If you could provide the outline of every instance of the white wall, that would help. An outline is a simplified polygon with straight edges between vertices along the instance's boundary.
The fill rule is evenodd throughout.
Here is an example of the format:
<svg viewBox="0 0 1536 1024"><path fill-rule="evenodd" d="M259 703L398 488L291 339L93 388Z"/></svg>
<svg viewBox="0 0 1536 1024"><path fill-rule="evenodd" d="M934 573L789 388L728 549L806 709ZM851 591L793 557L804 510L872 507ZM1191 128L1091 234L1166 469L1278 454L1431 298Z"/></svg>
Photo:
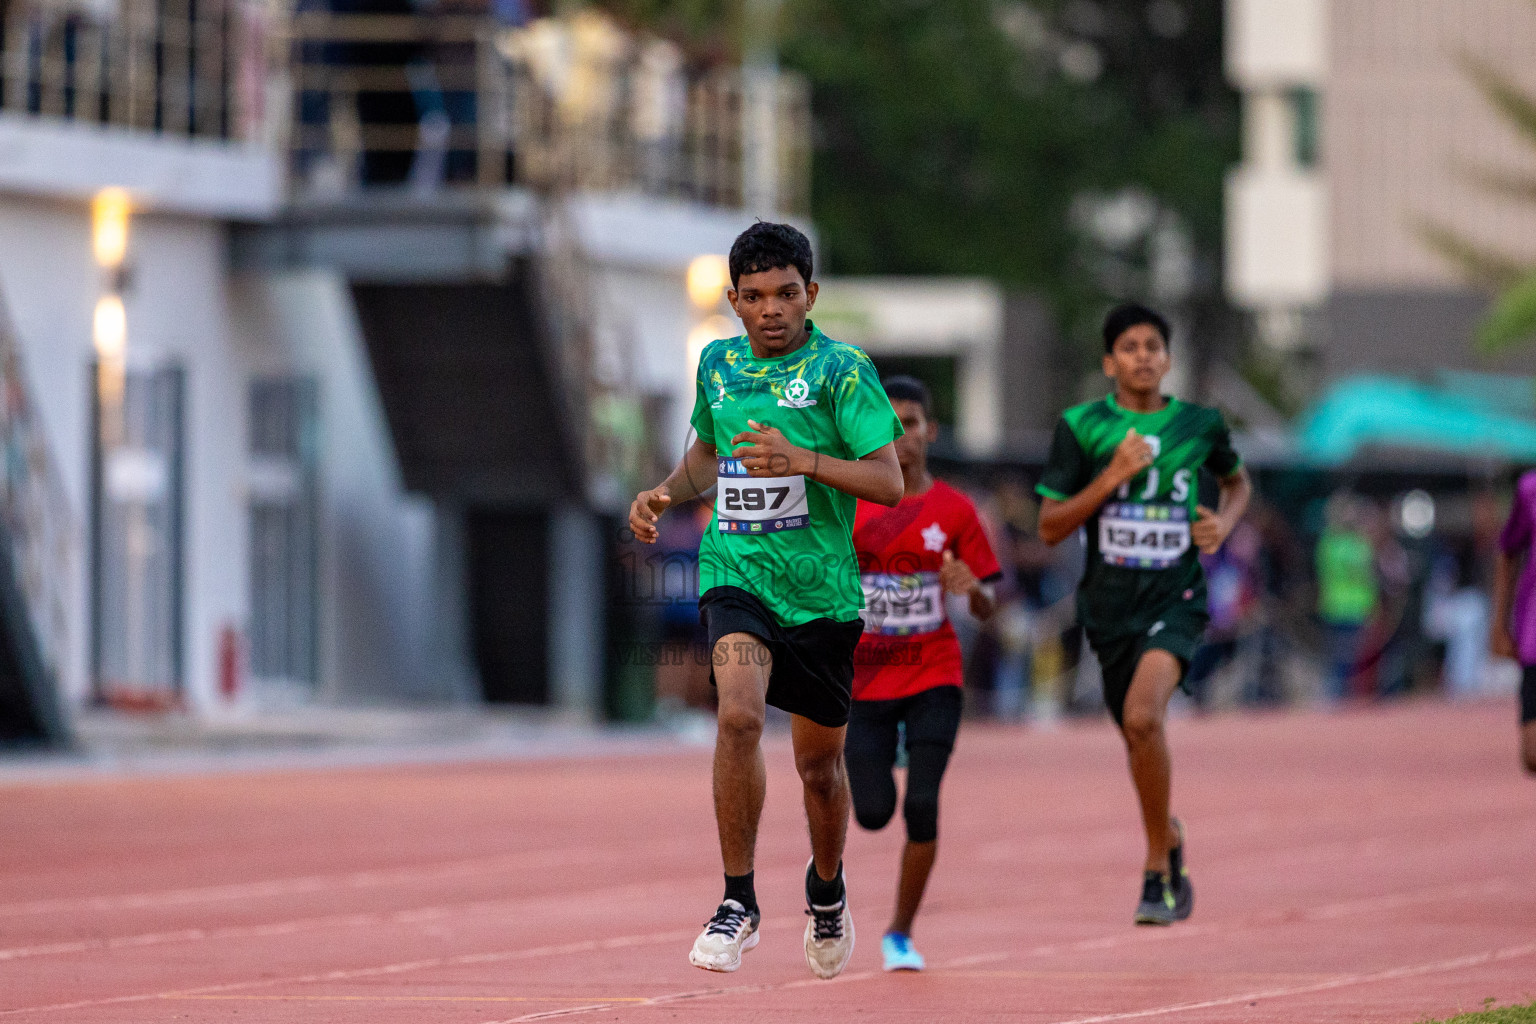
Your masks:
<svg viewBox="0 0 1536 1024"><path fill-rule="evenodd" d="M307 270L279 274L242 276L233 286L234 305L252 372L295 371L313 374L319 382L321 539L320 571L321 627L320 672L324 699L354 703L400 700L473 700L474 681L460 633L465 626L454 608L439 601L439 570L440 533L431 501L404 492L394 449L346 281L332 270Z"/></svg>
<svg viewBox="0 0 1536 1024"><path fill-rule="evenodd" d="M186 700L202 710L217 704L217 636L225 624L242 625L246 612L244 515L238 477L242 464L245 407L242 378L230 335L224 288L224 234L217 222L185 217L145 215L133 219L129 250L130 285L125 294L130 361L178 360L185 368L184 661ZM104 283L91 255L89 211L85 204L0 196L0 283L17 337L26 378L59 467L75 527L77 548L74 613L69 626L71 650L60 670L67 695L78 703L88 691L88 555L92 314Z"/></svg>
<svg viewBox="0 0 1536 1024"><path fill-rule="evenodd" d="M72 524L72 577L66 584L72 599L66 613L65 631L68 638L58 670L67 702L77 703L86 696L88 685L88 638L85 632L88 602L86 533L89 489L89 371L92 317L97 291L97 271L91 256L89 219L85 207L47 204L0 195L0 285L28 388L59 471Z"/></svg>
<svg viewBox="0 0 1536 1024"><path fill-rule="evenodd" d="M130 283L125 294L130 360L173 360L185 368L183 631L184 698L200 715L232 710L218 691L219 636L227 625L246 633L249 615L248 521L246 492L248 385L252 373L311 372L320 380L321 458L321 697L336 700L469 699L474 692L458 621L439 599L438 529L430 502L403 493L391 442L344 280L321 272L229 281L224 227L212 219L150 213L132 218L129 252ZM73 526L75 555L68 645L60 671L67 698L76 706L89 696L89 488L92 314L104 283L91 254L89 208L84 202L49 201L0 193L0 285L27 381L60 472Z"/></svg>

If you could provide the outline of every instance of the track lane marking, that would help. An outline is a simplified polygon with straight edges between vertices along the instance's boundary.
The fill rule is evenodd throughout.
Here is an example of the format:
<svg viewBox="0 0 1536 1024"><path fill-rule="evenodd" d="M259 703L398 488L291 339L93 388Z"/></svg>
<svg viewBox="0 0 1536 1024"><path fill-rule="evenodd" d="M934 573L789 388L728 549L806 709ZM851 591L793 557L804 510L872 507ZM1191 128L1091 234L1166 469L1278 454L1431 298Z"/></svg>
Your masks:
<svg viewBox="0 0 1536 1024"><path fill-rule="evenodd" d="M1262 990L1214 999L1056 1021L1052 1024L1097 1024L1187 1012L1267 999L1277 999L1361 985L1454 971L1490 963L1536 955L1536 943L1532 943L1439 961L1366 973L1347 975L1308 985Z"/></svg>
<svg viewBox="0 0 1536 1024"><path fill-rule="evenodd" d="M275 936L338 927L367 927L379 924L409 924L416 920L439 920L454 912L472 913L549 898L561 898L552 893L532 896L371 912L343 913L256 924L237 924L221 927L192 927L79 940L66 940L0 949L0 964L43 956L60 956L104 950L134 949L165 944ZM329 890L335 883L356 889L462 877L494 869L487 866L521 860L525 855L452 861L427 873L414 870L369 870L346 875L313 875L289 880L169 891L170 904L277 895L299 895L307 890ZM1508 829L1491 829L1462 837L1466 845L1492 839L1508 840ZM158 894L137 894L122 899L135 901L135 906L155 906L150 899ZM651 887L645 882L601 891L627 894L637 887ZM1349 843L1355 856L1380 840L1367 840L1365 844ZM1070 889L1075 895L1097 888L1085 882ZM47 907L56 901L40 901L30 904L10 904L14 907ZM653 844L648 853L667 855L661 847L675 844ZM1201 925L1180 928L1180 933L1200 933ZM294 883L303 883L304 889L293 887L279 891L275 887ZM1275 911L1267 920L1286 917L1290 912ZM1059 895L1064 891L1059 885L1051 891ZM1404 895L1405 900L1418 901L1413 895ZM1369 896L1367 904L1379 899Z"/></svg>
<svg viewBox="0 0 1536 1024"><path fill-rule="evenodd" d="M1009 951L980 954L947 961L935 970L977 966L1014 959L1107 949L1126 944L1157 941L1240 930L1277 921L1330 919L1344 913L1361 913L1471 894L1495 895L1511 888L1509 878L1496 878L1483 882L1325 904L1300 913L1285 911L1207 925L1181 925L1175 929L1139 930L1064 943L1048 943L1017 952ZM259 979L190 988L0 1010L0 1016L120 1004L187 995L228 992L276 985L342 981L450 966L464 966L607 950L690 939L695 933L690 929L537 947L416 960L365 968L344 969L282 978ZM671 1001L795 986L795 982L690 991L652 998ZM791 923L764 924L763 931L777 931Z"/></svg>
<svg viewBox="0 0 1536 1024"><path fill-rule="evenodd" d="M482 1024L518 1024L560 1016L567 1016L609 1009L626 1009L641 1006L656 1006L692 1000L769 991L779 991L811 986L845 985L882 976L882 971L862 971L842 974L833 979L803 978L787 982L767 983L689 990L647 998L644 1002L621 1007L610 1005L596 1005L589 1007L576 1007L530 1014L514 1018L484 1022Z"/></svg>
<svg viewBox="0 0 1536 1024"><path fill-rule="evenodd" d="M329 915L247 925L233 925L217 928L196 928L0 949L0 963L43 956L107 950L132 949L172 943L272 937L335 928L358 928L385 925L425 923L546 902L559 903L598 897L619 899L654 892L654 884L641 882L591 891L578 896L568 893L557 893L411 908L395 911Z"/></svg>
<svg viewBox="0 0 1536 1024"><path fill-rule="evenodd" d="M213 1001L311 1002L411 1002L482 1003L572 1002L589 1003L593 996L479 996L349 995L219 994L162 995L164 1000ZM648 1001L648 997L639 996L601 996L608 1003L640 1003Z"/></svg>
<svg viewBox="0 0 1536 1024"><path fill-rule="evenodd" d="M693 847L680 840L668 840L618 851L585 844L404 867L373 869L357 872L301 875L283 878L108 895L63 897L0 904L0 917L53 914L74 909L93 911L147 909L330 892L338 888L360 890L443 880L497 871L560 867L645 856L667 856ZM981 846L974 858L983 863L1000 861L1057 848L1065 841L1079 842L1071 829L1033 837L1028 841L998 840ZM1371 852L1383 841L1378 836L1306 845L1326 855ZM1251 814L1241 818L1237 827L1223 827L1213 818L1202 833L1222 838L1261 838L1267 829L1250 827ZM1091 841L1107 841L1111 833L1121 834L1123 830L1097 829ZM1359 824L1358 815L1323 822L1336 825ZM1426 821L1441 816L1438 808L1417 815ZM1498 831L1507 834L1509 823L1504 823Z"/></svg>
<svg viewBox="0 0 1536 1024"><path fill-rule="evenodd" d="M617 850L594 847L590 844L437 862L433 864L340 873L302 875L276 879L85 897L65 897L0 904L0 918L55 914L72 910L93 911L148 909L331 892L337 889L359 890L451 880L475 875L603 863L612 860L630 861L640 856L668 857L688 847L680 838Z"/></svg>
<svg viewBox="0 0 1536 1024"><path fill-rule="evenodd" d="M0 1009L0 1016L59 1011L231 992L245 989L288 984L294 985L355 980L359 978L395 975L417 970L571 955L691 939L697 934L693 928L686 931L652 932L599 940L586 940L562 944L413 960L365 968L343 969L277 978L266 978L204 986L5 1009Z"/></svg>
<svg viewBox="0 0 1536 1024"><path fill-rule="evenodd" d="M1242 930L1267 923L1262 916L1199 927L1180 926L1174 929L1138 930L1071 942L1040 945L1020 953L1008 952L984 954L947 961L933 968L934 975L946 974L956 968L1026 957L1099 950L1133 943L1165 940L1176 933L1209 935ZM1509 880L1500 878L1478 883L1427 890L1410 899L1414 894L1389 894L1382 897L1322 905L1302 915L1283 915L1287 920L1308 919L1311 914L1337 916L1336 909L1348 907L1353 912L1368 912L1372 909L1464 896L1470 891L1497 893L1509 889ZM882 971L866 971L843 975L829 982L813 978L781 982L691 990L653 997L646 1002L628 1007L656 1005L679 1001L794 989L805 986L858 981L881 976ZM518 1024L546 1016L541 1014L504 1020L486 1021L481 1024ZM610 1005L589 1009L573 1008L557 1011L563 1016L616 1008ZM1329 985L1338 980L1337 976L1330 976ZM1089 1024L1074 1021L1060 1024ZM1529 949L1536 951L1535 943Z"/></svg>

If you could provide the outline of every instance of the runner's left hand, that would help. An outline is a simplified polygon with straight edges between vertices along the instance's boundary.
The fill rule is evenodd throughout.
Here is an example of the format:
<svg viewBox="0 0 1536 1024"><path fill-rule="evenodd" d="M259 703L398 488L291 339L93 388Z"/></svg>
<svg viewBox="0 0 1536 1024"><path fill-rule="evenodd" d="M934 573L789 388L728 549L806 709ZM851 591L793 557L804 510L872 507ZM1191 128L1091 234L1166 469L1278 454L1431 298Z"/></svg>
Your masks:
<svg viewBox="0 0 1536 1024"><path fill-rule="evenodd" d="M967 564L956 558L951 550L946 549L943 553L943 560L939 575L941 584L947 593L959 596L967 596L979 586L979 582Z"/></svg>
<svg viewBox="0 0 1536 1024"><path fill-rule="evenodd" d="M781 431L749 419L748 424L753 429L739 433L732 438L733 456L741 460L744 467L752 477L779 477L793 475L802 471L795 468L802 450L791 444Z"/></svg>
<svg viewBox="0 0 1536 1024"><path fill-rule="evenodd" d="M1205 506L1196 506L1197 520L1191 527L1191 537L1201 552L1212 556L1220 549L1226 538L1225 524L1217 514Z"/></svg>

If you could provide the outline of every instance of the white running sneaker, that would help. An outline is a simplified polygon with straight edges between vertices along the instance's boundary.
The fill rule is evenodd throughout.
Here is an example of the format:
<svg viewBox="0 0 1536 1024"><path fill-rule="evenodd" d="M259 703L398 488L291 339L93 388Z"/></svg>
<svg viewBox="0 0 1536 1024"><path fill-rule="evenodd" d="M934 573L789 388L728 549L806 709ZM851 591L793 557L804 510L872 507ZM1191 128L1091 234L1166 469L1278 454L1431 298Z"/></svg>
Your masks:
<svg viewBox="0 0 1536 1024"><path fill-rule="evenodd" d="M833 906L810 905L806 911L811 919L806 926L804 943L807 962L815 975L822 979L833 979L842 972L852 955L855 939L853 920L848 908L846 889L843 899Z"/></svg>
<svg viewBox="0 0 1536 1024"><path fill-rule="evenodd" d="M759 941L760 911L748 912L737 900L729 899L722 902L694 944L689 956L691 965L707 970L721 972L734 972L740 967L742 953L755 947Z"/></svg>

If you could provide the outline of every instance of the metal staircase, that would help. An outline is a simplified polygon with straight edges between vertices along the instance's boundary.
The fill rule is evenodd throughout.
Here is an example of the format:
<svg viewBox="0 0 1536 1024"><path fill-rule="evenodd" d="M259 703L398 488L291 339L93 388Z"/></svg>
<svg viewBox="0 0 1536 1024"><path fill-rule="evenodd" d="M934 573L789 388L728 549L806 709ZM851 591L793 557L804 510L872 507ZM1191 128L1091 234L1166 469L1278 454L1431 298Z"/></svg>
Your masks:
<svg viewBox="0 0 1536 1024"><path fill-rule="evenodd" d="M67 610L73 598L78 561L73 520L55 462L30 399L30 392L20 366L7 311L0 307L0 452L5 460L0 475L0 744L67 744L70 737L60 692L61 660L68 649Z"/></svg>

